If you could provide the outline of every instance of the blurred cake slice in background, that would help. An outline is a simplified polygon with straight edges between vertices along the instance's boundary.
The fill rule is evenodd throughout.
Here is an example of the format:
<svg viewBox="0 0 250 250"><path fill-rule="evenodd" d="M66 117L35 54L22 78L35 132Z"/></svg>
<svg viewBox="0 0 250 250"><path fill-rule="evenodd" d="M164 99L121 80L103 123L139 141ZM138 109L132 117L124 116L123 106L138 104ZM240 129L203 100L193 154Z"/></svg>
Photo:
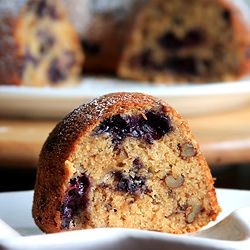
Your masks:
<svg viewBox="0 0 250 250"><path fill-rule="evenodd" d="M178 0L174 1L154 0L73 0L15 0L11 1L4 0L0 2L0 84L34 86L62 86L76 84L78 79L84 74L102 75L142 81L169 83L186 82L216 82L236 80L248 75L250 70L250 17L249 6L242 0Z"/></svg>
<svg viewBox="0 0 250 250"><path fill-rule="evenodd" d="M151 0L140 10L129 41L124 51L119 70L119 74L121 77L139 80L146 80L158 82L203 82L226 81L237 79L249 73L250 67L250 54L249 52L250 40L248 7L243 1L221 0L179 0L173 1Z"/></svg>
<svg viewBox="0 0 250 250"><path fill-rule="evenodd" d="M86 58L84 65L84 72L95 74L109 74L116 75L117 70L123 50L126 45L132 27L137 15L141 8L147 0L94 0L96 1L88 0L63 0L69 14L70 19L73 23L78 32L81 42L82 48L85 54Z"/></svg>
<svg viewBox="0 0 250 250"><path fill-rule="evenodd" d="M73 26L70 22L63 7L60 3L60 1L38 0L32 0L27 2L17 21L16 32L16 38L18 42L18 49L19 55L22 61L21 84L24 85L40 86L51 85L51 86L70 85L77 83L77 80L80 75L82 68L83 54L78 36Z"/></svg>
<svg viewBox="0 0 250 250"><path fill-rule="evenodd" d="M1 0L0 3L0 62L0 85L4 84L5 85L16 85L20 84L20 73L22 64L20 59L18 59L17 54L17 47L16 42L14 38L14 33L16 18L21 7L25 2L25 0Z"/></svg>

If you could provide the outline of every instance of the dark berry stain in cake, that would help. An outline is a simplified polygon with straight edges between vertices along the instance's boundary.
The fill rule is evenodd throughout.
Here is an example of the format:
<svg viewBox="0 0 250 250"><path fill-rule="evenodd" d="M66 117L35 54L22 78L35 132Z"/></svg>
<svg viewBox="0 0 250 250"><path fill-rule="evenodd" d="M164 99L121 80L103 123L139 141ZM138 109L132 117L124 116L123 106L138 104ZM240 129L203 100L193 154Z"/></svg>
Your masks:
<svg viewBox="0 0 250 250"><path fill-rule="evenodd" d="M133 168L136 172L144 167L144 165L140 159L139 157L138 157L134 159L133 164Z"/></svg>
<svg viewBox="0 0 250 250"><path fill-rule="evenodd" d="M165 68L166 68L171 71L173 71L179 73L186 74L197 75L198 74L197 59L192 57L181 58L177 57L173 57L168 59L167 59L165 63Z"/></svg>
<svg viewBox="0 0 250 250"><path fill-rule="evenodd" d="M58 18L58 14L55 7L50 4L48 0L38 0L40 1L30 0L27 5L29 10L33 10L38 17L42 18L46 16L48 16L52 18L52 19L56 19Z"/></svg>
<svg viewBox="0 0 250 250"><path fill-rule="evenodd" d="M130 63L131 67L135 67L139 66L144 68L148 68L156 70L159 69L159 65L155 62L154 61L152 55L152 50L148 49L145 49L145 50L141 52L137 55L133 56L130 60Z"/></svg>
<svg viewBox="0 0 250 250"><path fill-rule="evenodd" d="M130 169L129 174L122 173L121 171L114 172L115 176L115 190L119 192L125 192L131 194L139 194L151 192L150 191L146 184L147 177L144 171L144 175L140 173L140 169L141 170L146 168L138 156L137 158L135 158L132 164L132 168Z"/></svg>
<svg viewBox="0 0 250 250"><path fill-rule="evenodd" d="M97 55L101 52L101 48L100 45L97 44L89 41L85 39L84 38L81 42L82 48L85 50L83 51L91 55Z"/></svg>
<svg viewBox="0 0 250 250"><path fill-rule="evenodd" d="M52 60L50 65L48 69L48 77L51 82L56 83L62 81L66 78L65 72L62 67L59 61L60 60L56 58Z"/></svg>
<svg viewBox="0 0 250 250"><path fill-rule="evenodd" d="M151 65L152 67L152 51L148 49L146 50L144 50L139 57L140 62L139 62L142 67L146 67Z"/></svg>
<svg viewBox="0 0 250 250"><path fill-rule="evenodd" d="M231 21L231 14L229 10L224 10L222 13L222 17L225 21L226 23L230 23Z"/></svg>
<svg viewBox="0 0 250 250"><path fill-rule="evenodd" d="M88 177L84 174L71 179L70 182L68 189L66 192L65 197L63 203L61 207L61 216L62 220L61 229L69 228L70 222L73 221L74 216L78 214L78 213L86 208L88 204L88 199L87 195L89 191L90 186L90 182Z"/></svg>
<svg viewBox="0 0 250 250"><path fill-rule="evenodd" d="M160 37L159 36L158 42L161 47L167 50L176 50L184 48L187 48L200 45L205 41L204 36L203 31L197 28L189 31L187 33L184 38L178 38L173 32L169 31L168 31Z"/></svg>
<svg viewBox="0 0 250 250"><path fill-rule="evenodd" d="M51 47L55 44L55 40L53 36L47 32L42 30L41 30L37 32L37 35L39 39L40 43L40 48L39 50L41 55L42 55L49 51Z"/></svg>
<svg viewBox="0 0 250 250"><path fill-rule="evenodd" d="M146 181L145 177L137 175L133 176L128 176L122 175L124 174L120 172L116 172L115 175L115 180L117 183L115 190L119 192L124 192L132 194L139 192L144 194L147 189L146 185Z"/></svg>
<svg viewBox="0 0 250 250"><path fill-rule="evenodd" d="M112 143L116 146L120 144L127 137L131 137L135 138L142 139L148 143L153 144L155 140L159 140L167 133L172 131L171 121L169 117L163 113L154 111L147 111L144 116L142 115L133 116L123 115L116 115L106 119L95 129L93 135L99 135L104 133L108 133L112 139Z"/></svg>
<svg viewBox="0 0 250 250"><path fill-rule="evenodd" d="M32 64L33 66L37 66L39 62L39 60L33 55L32 54L29 49L26 49L25 53L24 54L24 60L25 64Z"/></svg>
<svg viewBox="0 0 250 250"><path fill-rule="evenodd" d="M65 69L68 70L72 68L77 62L76 60L76 56L74 52L70 50L66 50L68 51L64 51L63 56L66 62L65 65Z"/></svg>

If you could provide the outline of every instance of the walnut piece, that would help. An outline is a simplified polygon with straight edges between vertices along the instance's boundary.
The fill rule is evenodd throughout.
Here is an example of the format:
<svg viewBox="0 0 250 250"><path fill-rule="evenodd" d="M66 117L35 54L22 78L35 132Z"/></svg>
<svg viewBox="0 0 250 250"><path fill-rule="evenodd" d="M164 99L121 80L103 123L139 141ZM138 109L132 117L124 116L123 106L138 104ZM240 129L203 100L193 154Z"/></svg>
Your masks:
<svg viewBox="0 0 250 250"><path fill-rule="evenodd" d="M185 143L181 145L180 148L181 153L180 153L182 158L184 159L192 157L196 155L197 153L197 151L191 143Z"/></svg>
<svg viewBox="0 0 250 250"><path fill-rule="evenodd" d="M165 181L168 187L171 188L178 188L182 186L184 182L184 178L181 174L178 178L175 179L172 175L167 175L165 179Z"/></svg>
<svg viewBox="0 0 250 250"><path fill-rule="evenodd" d="M199 212L200 214L201 209L201 205L195 204L197 205L193 205L192 208L192 212L187 215L187 221L188 223L192 223L195 219L198 214Z"/></svg>

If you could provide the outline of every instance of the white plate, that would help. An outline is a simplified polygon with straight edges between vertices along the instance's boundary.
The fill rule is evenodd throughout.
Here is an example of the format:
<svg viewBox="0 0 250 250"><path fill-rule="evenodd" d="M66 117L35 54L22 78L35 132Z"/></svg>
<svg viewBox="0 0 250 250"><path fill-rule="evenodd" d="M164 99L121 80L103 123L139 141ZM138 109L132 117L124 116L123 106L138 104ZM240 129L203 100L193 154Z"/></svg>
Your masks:
<svg viewBox="0 0 250 250"><path fill-rule="evenodd" d="M27 249L59 249L63 250L70 249L91 249L95 250L100 249L104 250L127 249L188 249L249 249L250 243L250 191L245 191L225 189L217 189L218 200L223 210L216 221L209 224L208 226L196 233L183 235L173 235L162 233L139 230L108 228L86 230L56 234L44 235L34 224L31 213L33 191L20 192L0 193L0 218L8 224L0 223L0 249ZM228 216L233 210L246 207L233 214Z"/></svg>
<svg viewBox="0 0 250 250"><path fill-rule="evenodd" d="M250 102L250 80L243 80L235 82L225 83L195 84L161 85L159 84L155 85L128 81L124 81L112 78L95 78L87 77L82 80L80 85L74 87L62 88L52 88L48 87L42 88L28 87L0 86L0 115L28 117L31 118L61 118L74 108L96 97L107 93L123 91L130 92L141 92L150 94L161 98L165 100L175 107L184 116L202 114L213 112L220 112L237 108Z"/></svg>

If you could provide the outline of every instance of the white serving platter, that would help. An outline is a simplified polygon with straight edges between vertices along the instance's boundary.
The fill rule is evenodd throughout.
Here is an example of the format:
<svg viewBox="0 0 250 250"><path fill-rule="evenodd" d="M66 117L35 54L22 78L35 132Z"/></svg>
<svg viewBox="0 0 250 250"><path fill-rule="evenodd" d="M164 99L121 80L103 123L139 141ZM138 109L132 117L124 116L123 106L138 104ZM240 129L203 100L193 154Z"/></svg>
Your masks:
<svg viewBox="0 0 250 250"><path fill-rule="evenodd" d="M28 250L33 249L59 249L64 250L68 249L95 250L99 249L106 250L113 250L117 249L122 250L129 249L134 250L147 249L145 250L162 249L249 249L250 243L250 191L245 191L226 189L217 189L218 198L222 211L216 221L211 223L206 227L195 233L183 235L174 235L156 232L138 230L115 228L103 228L45 235L39 230L34 223L31 214L33 191L0 193L0 249L11 249L15 250L24 249Z"/></svg>
<svg viewBox="0 0 250 250"><path fill-rule="evenodd" d="M95 98L104 94L123 91L128 92L141 92L153 95L167 101L180 112L184 116L207 114L213 112L221 112L238 108L250 102L250 80L248 79L233 82L221 83L191 84L172 84L170 85L141 83L110 78L85 77L78 86L59 88L46 87L42 88L30 87L0 86L0 115L13 117L44 118L54 118L58 119L63 117L74 108Z"/></svg>

